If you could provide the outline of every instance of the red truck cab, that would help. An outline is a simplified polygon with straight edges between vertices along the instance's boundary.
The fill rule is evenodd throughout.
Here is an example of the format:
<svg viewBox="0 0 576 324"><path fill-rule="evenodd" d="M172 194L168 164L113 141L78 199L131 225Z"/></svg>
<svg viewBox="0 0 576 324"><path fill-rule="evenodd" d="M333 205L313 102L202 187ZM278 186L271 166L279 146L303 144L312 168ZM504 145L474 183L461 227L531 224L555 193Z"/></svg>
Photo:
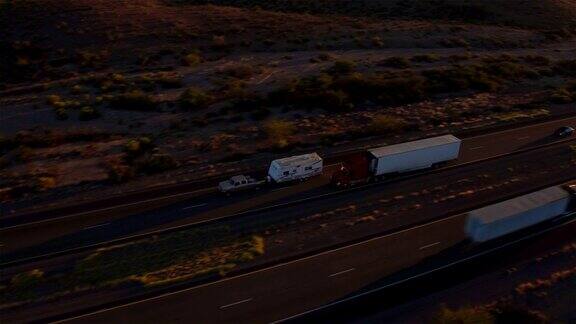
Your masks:
<svg viewBox="0 0 576 324"><path fill-rule="evenodd" d="M332 174L331 181L332 184L338 187L348 187L356 185L356 184L365 183L369 181L371 177L371 173L369 169L371 159L369 152L359 152L347 156L341 164L340 168Z"/></svg>

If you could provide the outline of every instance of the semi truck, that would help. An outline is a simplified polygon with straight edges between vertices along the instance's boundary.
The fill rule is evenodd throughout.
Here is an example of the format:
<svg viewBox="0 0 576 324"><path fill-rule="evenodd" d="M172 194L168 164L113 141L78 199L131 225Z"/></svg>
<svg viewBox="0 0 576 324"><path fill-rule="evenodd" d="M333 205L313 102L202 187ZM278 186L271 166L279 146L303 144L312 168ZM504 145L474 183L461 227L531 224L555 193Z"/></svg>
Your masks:
<svg viewBox="0 0 576 324"><path fill-rule="evenodd" d="M332 184L341 187L346 187L381 179L393 174L419 170L431 168L442 165L450 161L458 158L460 151L462 141L453 135L446 135L381 147L350 155L341 165L340 169L333 173L331 180Z"/></svg>
<svg viewBox="0 0 576 324"><path fill-rule="evenodd" d="M469 238L474 242L485 242L560 216L571 211L572 203L575 199L573 194L568 191L564 186L555 186L488 206L474 210L468 213L466 223L466 232Z"/></svg>

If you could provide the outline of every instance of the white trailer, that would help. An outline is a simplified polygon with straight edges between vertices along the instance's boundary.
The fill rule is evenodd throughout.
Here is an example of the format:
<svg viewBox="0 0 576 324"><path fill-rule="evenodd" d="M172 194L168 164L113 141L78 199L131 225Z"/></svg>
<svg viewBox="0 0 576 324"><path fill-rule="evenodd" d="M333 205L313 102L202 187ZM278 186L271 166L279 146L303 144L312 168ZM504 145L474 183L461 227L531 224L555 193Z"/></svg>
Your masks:
<svg viewBox="0 0 576 324"><path fill-rule="evenodd" d="M475 242L482 242L490 240L562 215L568 211L571 197L569 193L560 186L549 188L492 205L469 212L467 217L466 230L469 238Z"/></svg>
<svg viewBox="0 0 576 324"><path fill-rule="evenodd" d="M302 155L289 157L275 160L271 162L268 173L269 179L277 183L280 183L306 179L318 175L322 173L323 167L323 159L316 153L311 153Z"/></svg>
<svg viewBox="0 0 576 324"><path fill-rule="evenodd" d="M381 176L390 173L399 173L429 168L441 163L457 159L459 155L461 144L461 140L452 135L447 135L430 138L372 149L368 151L372 157L369 167L370 172L375 176Z"/></svg>

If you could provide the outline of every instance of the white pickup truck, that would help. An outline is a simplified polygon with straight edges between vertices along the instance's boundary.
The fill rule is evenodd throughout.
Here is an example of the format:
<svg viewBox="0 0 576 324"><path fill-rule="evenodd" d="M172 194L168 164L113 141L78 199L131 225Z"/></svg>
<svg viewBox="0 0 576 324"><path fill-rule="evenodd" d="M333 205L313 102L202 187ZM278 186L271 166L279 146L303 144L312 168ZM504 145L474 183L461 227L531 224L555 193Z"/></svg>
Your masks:
<svg viewBox="0 0 576 324"><path fill-rule="evenodd" d="M252 188L256 188L266 183L266 180L257 180L249 176L242 175L234 176L227 180L219 183L218 188L220 192L227 193L244 190Z"/></svg>

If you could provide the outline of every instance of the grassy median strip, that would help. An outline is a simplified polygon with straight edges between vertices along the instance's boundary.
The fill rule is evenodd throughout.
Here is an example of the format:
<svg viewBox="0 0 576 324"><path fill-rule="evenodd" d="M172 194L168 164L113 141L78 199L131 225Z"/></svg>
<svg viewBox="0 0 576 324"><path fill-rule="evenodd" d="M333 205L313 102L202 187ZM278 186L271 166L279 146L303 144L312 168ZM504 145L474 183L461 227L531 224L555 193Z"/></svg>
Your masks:
<svg viewBox="0 0 576 324"><path fill-rule="evenodd" d="M223 275L240 264L254 259L265 252L264 239L258 236L240 236L232 234L228 227L217 227L212 229L183 231L162 237L158 237L100 249L78 261L69 272L54 274L37 269L15 275L0 286L1 309L28 302L50 300L75 293L85 292L105 287L139 287L146 288L195 278L204 275L214 274Z"/></svg>

